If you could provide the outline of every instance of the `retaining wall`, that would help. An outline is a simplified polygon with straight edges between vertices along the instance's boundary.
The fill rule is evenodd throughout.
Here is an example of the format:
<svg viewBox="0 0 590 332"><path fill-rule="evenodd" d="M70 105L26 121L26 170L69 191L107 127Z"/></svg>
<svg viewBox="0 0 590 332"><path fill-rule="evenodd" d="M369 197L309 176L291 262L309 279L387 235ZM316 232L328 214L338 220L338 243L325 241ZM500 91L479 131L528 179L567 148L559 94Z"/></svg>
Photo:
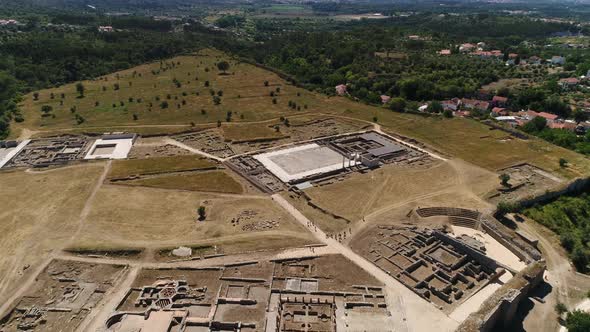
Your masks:
<svg viewBox="0 0 590 332"><path fill-rule="evenodd" d="M476 332L474 331L487 332L491 331L496 327L504 327L504 323L510 323L515 315L521 301L527 297L530 291L540 284L543 279L543 274L546 268L545 261L538 261L530 264L499 289L480 306L479 310L469 315L467 319L457 328L456 332Z"/></svg>

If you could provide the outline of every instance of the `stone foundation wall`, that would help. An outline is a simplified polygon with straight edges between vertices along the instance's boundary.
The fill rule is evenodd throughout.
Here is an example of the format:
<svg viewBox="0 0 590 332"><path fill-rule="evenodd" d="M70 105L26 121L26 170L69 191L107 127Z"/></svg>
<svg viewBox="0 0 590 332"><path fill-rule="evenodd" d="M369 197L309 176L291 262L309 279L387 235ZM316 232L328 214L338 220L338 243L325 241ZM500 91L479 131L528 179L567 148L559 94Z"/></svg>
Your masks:
<svg viewBox="0 0 590 332"><path fill-rule="evenodd" d="M456 332L488 332L497 327L503 327L504 322L510 322L514 317L520 303L523 299L527 297L529 292L541 283L546 266L545 261L538 261L530 264L499 289L480 306L479 310L473 313L457 328Z"/></svg>

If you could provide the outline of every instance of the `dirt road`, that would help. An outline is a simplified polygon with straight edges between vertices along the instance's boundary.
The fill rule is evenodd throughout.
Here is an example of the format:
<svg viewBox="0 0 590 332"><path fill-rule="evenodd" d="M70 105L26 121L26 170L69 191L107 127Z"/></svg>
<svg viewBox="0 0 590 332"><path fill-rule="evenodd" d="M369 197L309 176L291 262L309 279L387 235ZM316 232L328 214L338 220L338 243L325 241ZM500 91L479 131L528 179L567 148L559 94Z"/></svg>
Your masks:
<svg viewBox="0 0 590 332"><path fill-rule="evenodd" d="M418 296L399 282L372 263L352 251L352 250L333 238L329 238L319 227L317 227L279 194L272 195L273 200L287 211L298 221L312 232L316 238L324 243L330 249L344 256L363 269L384 284L389 308L401 319L396 319L398 325L393 327L395 331L423 331L430 330L435 325L438 331L452 331L458 326L458 322L455 321ZM411 308L409 311L404 308Z"/></svg>
<svg viewBox="0 0 590 332"><path fill-rule="evenodd" d="M530 310L522 323L524 329L528 331L553 332L560 329L555 311L555 305L559 302L564 303L569 308L575 308L579 303L580 299L590 288L590 277L576 273L568 258L555 240L553 242L548 236L555 236L547 230L543 230L542 226L531 220L525 218L525 222L518 223L518 227L539 240L539 247L547 264L547 270L545 274L545 281L550 285L549 292L544 298L544 303L537 301L531 301L531 306ZM578 296L572 298L572 294Z"/></svg>

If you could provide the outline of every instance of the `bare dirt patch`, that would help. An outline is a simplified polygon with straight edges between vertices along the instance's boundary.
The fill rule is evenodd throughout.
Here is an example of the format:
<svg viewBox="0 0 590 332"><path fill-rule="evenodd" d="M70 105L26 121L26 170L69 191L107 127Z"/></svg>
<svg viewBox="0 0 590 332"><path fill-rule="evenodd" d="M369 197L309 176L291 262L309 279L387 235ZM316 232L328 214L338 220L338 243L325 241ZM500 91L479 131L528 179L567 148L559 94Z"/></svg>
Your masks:
<svg viewBox="0 0 590 332"><path fill-rule="evenodd" d="M203 245L228 244L235 240L237 247L244 245L254 246L268 236L284 235L283 243L271 243L283 247L288 247L290 239L311 240L311 235L278 206L274 205L270 199L260 196L231 196L183 191L121 186L103 186L98 193L81 236L72 246L81 248L104 247L115 248L119 246L123 247L156 248L184 245L194 246ZM278 226L266 230L245 232L242 228L245 224L260 221L278 221ZM245 211L256 211L256 216L246 222L231 223ZM202 205L206 207L206 216L205 221L198 221L197 208ZM264 242L257 245L264 247Z"/></svg>
<svg viewBox="0 0 590 332"><path fill-rule="evenodd" d="M3 331L20 331L24 330L39 331L74 331L100 302L104 296L126 272L125 266L119 265L94 264L68 261L54 260L40 273L35 282L17 302L15 306L2 321L1 327Z"/></svg>
<svg viewBox="0 0 590 332"><path fill-rule="evenodd" d="M76 166L37 173L29 173L21 171L0 172L0 201L3 202L0 212L0 245L3 253L0 258L0 299L5 299L16 290L16 282L27 277L52 249L61 248L64 242L68 240L76 230L79 217L85 202L89 196L93 186L103 170L103 163Z"/></svg>

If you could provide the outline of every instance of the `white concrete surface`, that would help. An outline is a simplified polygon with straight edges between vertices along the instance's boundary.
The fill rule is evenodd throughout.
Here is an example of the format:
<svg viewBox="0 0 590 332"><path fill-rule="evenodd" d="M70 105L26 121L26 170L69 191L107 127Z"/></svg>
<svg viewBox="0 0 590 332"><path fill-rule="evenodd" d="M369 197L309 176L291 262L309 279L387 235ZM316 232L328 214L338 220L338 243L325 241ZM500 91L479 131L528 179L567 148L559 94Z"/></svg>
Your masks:
<svg viewBox="0 0 590 332"><path fill-rule="evenodd" d="M272 173L284 182L300 179L312 175L324 173L337 170L358 164L358 162L349 160L337 152L327 147L312 143L289 148L255 155L254 158L260 162Z"/></svg>
<svg viewBox="0 0 590 332"><path fill-rule="evenodd" d="M482 303L487 299L497 290L503 285L495 282L487 285L477 292L464 302L457 307L449 316L453 319L459 322L463 321L472 313L478 310Z"/></svg>
<svg viewBox="0 0 590 332"><path fill-rule="evenodd" d="M505 265L517 271L520 271L526 267L526 263L520 260L518 257L488 234L482 232L471 228L456 226L451 226L454 234L456 237L464 234L475 238L484 244L486 248L486 255L500 263Z"/></svg>
<svg viewBox="0 0 590 332"><path fill-rule="evenodd" d="M123 159L127 158L133 144L133 139L129 138L123 139L97 139L92 145L84 159ZM109 153L102 153L95 151L99 148L103 146L108 146L110 145L114 145L114 150Z"/></svg>
<svg viewBox="0 0 590 332"><path fill-rule="evenodd" d="M7 163L21 151L30 141L31 140L23 140L16 148L0 149L1 150L6 150L5 153L0 154L0 168L4 167Z"/></svg>

